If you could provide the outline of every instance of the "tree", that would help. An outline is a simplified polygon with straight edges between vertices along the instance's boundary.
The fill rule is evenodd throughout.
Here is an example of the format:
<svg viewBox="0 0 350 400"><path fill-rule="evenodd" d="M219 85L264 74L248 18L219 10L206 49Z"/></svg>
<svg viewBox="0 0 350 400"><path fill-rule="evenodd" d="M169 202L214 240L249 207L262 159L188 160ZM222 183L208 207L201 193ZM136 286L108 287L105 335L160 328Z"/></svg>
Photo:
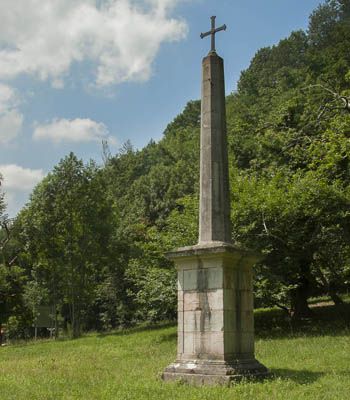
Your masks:
<svg viewBox="0 0 350 400"><path fill-rule="evenodd" d="M235 238L252 247L257 247L266 254L265 260L258 268L257 290L259 301L293 309L295 317L308 316L307 298L312 294L327 293L336 301L341 300L337 293L344 290L349 281L348 211L349 201L349 156L348 133L350 128L347 108L350 86L348 77L350 66L347 47L350 31L348 2L332 0L324 3L310 16L309 32L295 32L275 46L258 51L247 70L243 72L238 85L238 91L228 98L228 128L231 157L232 188L234 201L232 205Z"/></svg>
<svg viewBox="0 0 350 400"><path fill-rule="evenodd" d="M0 175L0 217L1 219L3 215L6 207L5 208L4 193L2 190L2 183L3 179L1 173Z"/></svg>
<svg viewBox="0 0 350 400"><path fill-rule="evenodd" d="M21 236L22 248L29 249L21 254L21 260L32 271L31 275L36 277L36 282L48 290L49 300L56 310L60 309L67 324L71 325L73 338L79 336L82 329L82 325L88 318L89 308L94 302L96 280L103 279L104 270L111 261L114 216L112 207L105 195L102 177L97 167L92 163L85 165L72 154L63 159L35 190L28 206L17 219L23 230Z"/></svg>
<svg viewBox="0 0 350 400"><path fill-rule="evenodd" d="M350 8L348 0L328 0L311 14L308 32L296 31L275 46L260 49L240 78L237 91L227 96L227 117L232 199L233 239L263 252L266 258L258 265L255 288L258 306L276 304L294 314L295 318L311 315L306 301L311 294L328 294L336 303L341 300L340 294L349 286L349 253L350 115L348 111L350 94ZM151 321L175 317L175 269L163 255L170 248L196 243L198 226L199 160L199 131L200 101L191 101L167 127L161 140L157 143L152 140L141 150L134 149L128 141L114 157L105 146L103 167L99 168L92 163L86 165L72 154L63 159L34 191L29 204L19 215L15 223L18 228L13 246L21 250L18 260L29 282L35 280L41 288L47 288L49 300L72 326L75 337L83 329L107 329L146 320Z"/></svg>
<svg viewBox="0 0 350 400"><path fill-rule="evenodd" d="M48 293L46 288L39 284L39 282L35 278L25 284L23 296L24 302L27 308L32 312L32 316L34 325L35 333L35 340L37 337L37 322L39 314L39 306L48 300L47 299Z"/></svg>
<svg viewBox="0 0 350 400"><path fill-rule="evenodd" d="M269 303L281 305L290 308L295 318L310 316L307 300L311 294L326 293L333 296L332 287L339 285L341 275L343 280L348 273L349 248L350 232L348 227L350 220L350 200L349 193L343 191L342 187L336 183L330 184L312 172L304 176L300 175L287 178L282 175L269 179L249 178L243 174L235 176L233 198L233 219L235 239L248 247L258 249L266 256L257 268L257 286L258 298L265 300L269 297ZM327 271L328 281L320 271ZM269 295L265 290L270 291Z"/></svg>
<svg viewBox="0 0 350 400"><path fill-rule="evenodd" d="M2 335L3 325L7 323L12 316L15 316L17 327L23 332L12 332L12 334L17 334L23 337L25 334L25 324L28 320L22 298L23 288L25 281L25 277L24 270L17 265L17 254L15 257L11 247L11 240L13 231L13 227L11 222L4 213L5 208L4 203L2 209L0 212L0 346L3 339ZM0 200L4 198L0 195Z"/></svg>

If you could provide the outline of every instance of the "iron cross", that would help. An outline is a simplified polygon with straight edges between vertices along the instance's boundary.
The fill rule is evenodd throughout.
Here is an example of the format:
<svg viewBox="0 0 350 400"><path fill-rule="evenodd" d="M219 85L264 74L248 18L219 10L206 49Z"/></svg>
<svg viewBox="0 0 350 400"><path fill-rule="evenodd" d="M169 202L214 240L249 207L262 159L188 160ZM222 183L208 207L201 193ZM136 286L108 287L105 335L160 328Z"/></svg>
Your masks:
<svg viewBox="0 0 350 400"><path fill-rule="evenodd" d="M205 33L201 33L200 37L203 39L205 37L211 35L211 52L215 52L216 51L215 46L215 34L220 31L225 30L226 30L226 25L224 25L218 28L215 28L215 22L216 16L212 16L211 19L211 30Z"/></svg>

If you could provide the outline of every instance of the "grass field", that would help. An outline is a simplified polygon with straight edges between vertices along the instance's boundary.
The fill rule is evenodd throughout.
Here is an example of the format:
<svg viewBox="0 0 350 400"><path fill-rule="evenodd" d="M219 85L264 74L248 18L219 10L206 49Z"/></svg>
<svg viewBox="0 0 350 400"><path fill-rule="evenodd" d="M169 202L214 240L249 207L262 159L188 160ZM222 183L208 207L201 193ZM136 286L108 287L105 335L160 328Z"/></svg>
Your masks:
<svg viewBox="0 0 350 400"><path fill-rule="evenodd" d="M41 341L0 348L0 398L4 400L39 399L47 400L74 399L112 399L117 400L140 399L169 400L176 399L187 400L280 399L326 399L345 400L350 399L350 304L342 307L328 306L315 308L316 322L305 321L302 325L292 327L278 310L260 310L256 312L256 357L269 368L275 377L263 382L245 382L229 387L192 387L175 383L163 383L159 378L164 367L175 359L176 349L176 328L172 326L150 329L138 329L105 335L92 334L77 340Z"/></svg>

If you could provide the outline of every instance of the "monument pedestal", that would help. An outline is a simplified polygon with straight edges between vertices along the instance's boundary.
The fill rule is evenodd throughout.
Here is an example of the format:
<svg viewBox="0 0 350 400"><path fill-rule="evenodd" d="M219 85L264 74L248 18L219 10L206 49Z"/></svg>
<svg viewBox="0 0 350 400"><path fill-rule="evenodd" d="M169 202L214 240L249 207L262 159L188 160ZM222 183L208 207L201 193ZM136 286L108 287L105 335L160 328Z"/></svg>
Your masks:
<svg viewBox="0 0 350 400"><path fill-rule="evenodd" d="M218 242L209 242L194 246L182 248L166 255L175 262L178 272L178 352L176 362L168 366L163 373L163 380L178 380L195 384L226 384L244 378L259 378L268 376L268 370L254 358L254 328L253 305L252 276L252 266L260 257L251 252L237 248L230 243Z"/></svg>

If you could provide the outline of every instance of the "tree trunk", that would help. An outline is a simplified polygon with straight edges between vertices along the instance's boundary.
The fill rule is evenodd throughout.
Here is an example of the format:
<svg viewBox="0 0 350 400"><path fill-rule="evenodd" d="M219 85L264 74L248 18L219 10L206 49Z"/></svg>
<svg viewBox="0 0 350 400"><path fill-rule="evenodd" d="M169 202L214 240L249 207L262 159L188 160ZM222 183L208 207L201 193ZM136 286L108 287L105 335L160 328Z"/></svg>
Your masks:
<svg viewBox="0 0 350 400"><path fill-rule="evenodd" d="M307 278L303 277L300 281L299 286L291 292L291 302L292 316L294 320L298 320L304 318L309 318L313 315L312 311L309 307L308 303L309 291L309 282Z"/></svg>
<svg viewBox="0 0 350 400"><path fill-rule="evenodd" d="M54 307L54 319L55 317L54 326L54 336L55 340L58 339L59 335L58 328L58 321L57 308L57 304L55 300Z"/></svg>
<svg viewBox="0 0 350 400"><path fill-rule="evenodd" d="M319 267L317 269L318 274L323 286L323 290L328 294L334 303L336 305L340 305L344 304L343 300L340 298L336 292L336 285L332 285L326 278Z"/></svg>
<svg viewBox="0 0 350 400"><path fill-rule="evenodd" d="M77 301L76 310L76 336L77 338L81 336L81 311L80 300Z"/></svg>
<svg viewBox="0 0 350 400"><path fill-rule="evenodd" d="M72 307L71 320L71 325L72 333L71 331L72 338L75 338L75 326L76 322L75 317L75 304L74 297L73 295L73 299L71 307Z"/></svg>
<svg viewBox="0 0 350 400"><path fill-rule="evenodd" d="M72 314L72 334L73 338L77 338L81 336L80 322L81 318L80 313L80 307L79 300L74 296L73 295Z"/></svg>
<svg viewBox="0 0 350 400"><path fill-rule="evenodd" d="M343 301L338 294L333 291L331 291L330 290L329 295L336 306L337 305L343 305L344 303Z"/></svg>

